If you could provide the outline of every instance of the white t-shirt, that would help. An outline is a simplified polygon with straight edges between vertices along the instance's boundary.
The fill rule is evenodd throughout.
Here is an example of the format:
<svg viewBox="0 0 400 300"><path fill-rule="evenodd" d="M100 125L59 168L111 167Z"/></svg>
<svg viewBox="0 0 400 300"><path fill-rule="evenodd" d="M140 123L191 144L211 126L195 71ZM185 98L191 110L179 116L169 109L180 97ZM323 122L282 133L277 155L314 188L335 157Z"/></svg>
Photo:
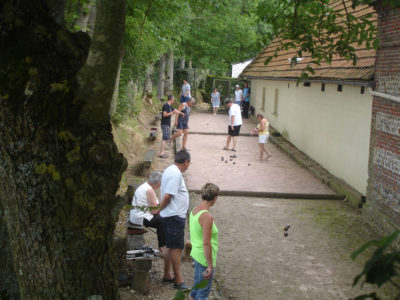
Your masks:
<svg viewBox="0 0 400 300"><path fill-rule="evenodd" d="M236 103L238 101L242 101L243 93L243 92L240 88L239 90L235 90L235 99Z"/></svg>
<svg viewBox="0 0 400 300"><path fill-rule="evenodd" d="M183 84L182 87L182 96L185 96L185 93L188 92L187 96L191 97L189 96L191 96L190 93L190 85L188 84Z"/></svg>
<svg viewBox="0 0 400 300"><path fill-rule="evenodd" d="M189 203L189 195L181 172L177 166L174 164L165 169L162 175L161 186L160 190L161 192L161 199L163 199L165 193L172 195L171 199L169 203L164 209L160 211L160 217L166 217L177 216L182 218L186 218L186 214L188 209Z"/></svg>
<svg viewBox="0 0 400 300"><path fill-rule="evenodd" d="M152 188L148 183L149 182L145 182L137 188L132 199L132 206L150 206L147 200L147 191ZM143 218L147 219L149 222L153 217L153 215L148 211L145 212L141 210L137 209L131 209L130 212L130 219L131 223L137 224L139 225L143 225ZM156 198L157 205L159 203L158 199Z"/></svg>
<svg viewBox="0 0 400 300"><path fill-rule="evenodd" d="M233 114L235 116L234 121L233 127L234 126L242 125L242 119L240 106L237 104L233 103L230 108L229 111L229 126L231 126L231 118Z"/></svg>

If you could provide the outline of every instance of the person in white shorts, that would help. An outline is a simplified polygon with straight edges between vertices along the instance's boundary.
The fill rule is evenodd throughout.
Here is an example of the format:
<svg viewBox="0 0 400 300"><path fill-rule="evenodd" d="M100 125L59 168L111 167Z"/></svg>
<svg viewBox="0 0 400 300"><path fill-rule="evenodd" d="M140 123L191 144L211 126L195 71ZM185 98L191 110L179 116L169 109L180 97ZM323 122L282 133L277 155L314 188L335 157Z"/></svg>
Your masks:
<svg viewBox="0 0 400 300"><path fill-rule="evenodd" d="M265 117L260 113L257 113L256 117L259 122L256 128L253 129L252 134L252 135L257 133L259 138L259 161L263 160L263 155L265 151L266 155L267 155L266 160L268 160L271 156L270 152L268 151L266 147L266 143L268 142L269 136L269 132L268 127L269 129L269 123Z"/></svg>

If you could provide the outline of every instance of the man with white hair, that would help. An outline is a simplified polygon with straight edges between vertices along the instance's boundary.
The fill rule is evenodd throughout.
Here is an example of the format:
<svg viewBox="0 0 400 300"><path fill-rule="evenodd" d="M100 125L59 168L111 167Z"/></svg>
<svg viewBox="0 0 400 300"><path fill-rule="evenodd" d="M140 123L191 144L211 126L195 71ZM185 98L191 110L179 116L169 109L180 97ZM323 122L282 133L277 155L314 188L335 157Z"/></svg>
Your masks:
<svg viewBox="0 0 400 300"><path fill-rule="evenodd" d="M162 220L158 212L159 201L156 195L155 190L159 189L161 184L162 174L159 172L152 172L149 177L147 182L144 183L137 188L134 194L132 201L132 205L134 208L130 210L130 222L134 224L141 225L148 227L156 228L157 232L158 245L161 253L165 252L165 234L163 229ZM154 209L147 209L150 207L157 207Z"/></svg>
<svg viewBox="0 0 400 300"><path fill-rule="evenodd" d="M239 85L236 85L235 94L235 103L240 107L242 103L243 97L243 92Z"/></svg>

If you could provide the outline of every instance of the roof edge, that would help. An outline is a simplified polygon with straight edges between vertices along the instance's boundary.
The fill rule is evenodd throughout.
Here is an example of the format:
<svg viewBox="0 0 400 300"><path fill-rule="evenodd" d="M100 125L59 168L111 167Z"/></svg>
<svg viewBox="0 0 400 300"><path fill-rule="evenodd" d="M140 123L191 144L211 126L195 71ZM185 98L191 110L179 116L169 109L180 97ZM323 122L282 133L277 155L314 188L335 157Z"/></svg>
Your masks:
<svg viewBox="0 0 400 300"><path fill-rule="evenodd" d="M374 83L373 79L366 81L349 80L327 79L317 79L309 78L311 79L303 80L305 82L316 82L327 83L338 84L349 85L358 86L373 87L373 83ZM299 79L296 77L271 77L265 76L267 77L249 76L239 76L240 78L249 80L254 79L274 80L277 81L296 81Z"/></svg>

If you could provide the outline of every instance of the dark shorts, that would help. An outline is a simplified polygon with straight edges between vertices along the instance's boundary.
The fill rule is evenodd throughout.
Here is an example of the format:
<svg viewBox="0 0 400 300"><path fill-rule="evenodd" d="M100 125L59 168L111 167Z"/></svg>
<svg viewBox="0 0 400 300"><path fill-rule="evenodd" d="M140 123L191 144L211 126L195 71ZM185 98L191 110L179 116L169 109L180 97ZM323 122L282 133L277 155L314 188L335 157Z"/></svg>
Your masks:
<svg viewBox="0 0 400 300"><path fill-rule="evenodd" d="M170 126L166 125L161 125L162 132L163 136L163 140L169 140L170 138Z"/></svg>
<svg viewBox="0 0 400 300"><path fill-rule="evenodd" d="M228 135L233 136L239 136L239 132L240 132L241 125L234 126L234 129L232 130L231 126L228 126Z"/></svg>
<svg viewBox="0 0 400 300"><path fill-rule="evenodd" d="M176 216L174 216L170 217L162 218L165 235L166 247L172 249L184 249L184 232L186 220L187 219Z"/></svg>
<svg viewBox="0 0 400 300"><path fill-rule="evenodd" d="M182 95L181 94L180 101L181 103L188 102L189 98L189 96L186 96L186 97Z"/></svg>
<svg viewBox="0 0 400 300"><path fill-rule="evenodd" d="M188 129L188 118L179 118L178 121L177 129L184 130L184 129Z"/></svg>

